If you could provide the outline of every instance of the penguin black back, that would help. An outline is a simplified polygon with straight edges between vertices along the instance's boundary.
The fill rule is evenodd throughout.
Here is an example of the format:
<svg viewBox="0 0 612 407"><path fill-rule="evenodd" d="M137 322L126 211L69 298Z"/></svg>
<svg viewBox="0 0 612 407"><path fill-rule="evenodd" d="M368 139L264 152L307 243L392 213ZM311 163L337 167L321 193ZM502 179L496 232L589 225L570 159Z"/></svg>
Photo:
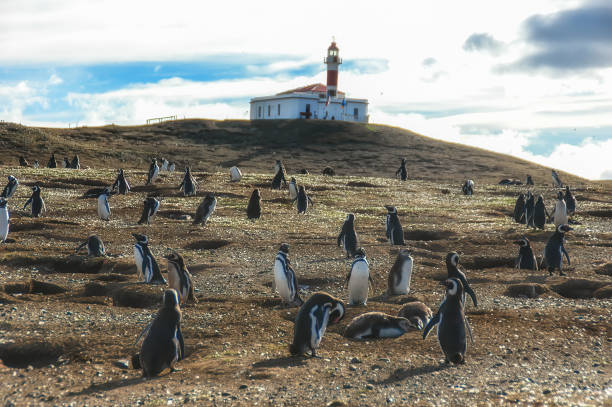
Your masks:
<svg viewBox="0 0 612 407"><path fill-rule="evenodd" d="M282 181L286 187L287 184L285 170L284 166L280 160L277 160L275 166L276 173L272 181L272 189L280 189L281 187L281 183Z"/></svg>
<svg viewBox="0 0 612 407"><path fill-rule="evenodd" d="M525 195L522 193L520 193L519 196L516 201L514 211L514 218L515 222L520 223L525 223L525 204L526 206Z"/></svg>
<svg viewBox="0 0 612 407"><path fill-rule="evenodd" d="M57 163L53 152L52 154L48 162L47 168L57 168Z"/></svg>
<svg viewBox="0 0 612 407"><path fill-rule="evenodd" d="M356 216L350 212L343 224L341 231L337 239L337 245L340 246L342 245L346 252L347 258L352 257L358 246L359 241L355 229L354 221Z"/></svg>
<svg viewBox="0 0 612 407"><path fill-rule="evenodd" d="M399 175L401 181L405 181L407 180L407 176L406 159L404 158L402 158L400 166L396 172L396 177Z"/></svg>
<svg viewBox="0 0 612 407"><path fill-rule="evenodd" d="M185 169L185 173L182 181L179 187L179 190L183 189L184 196L191 196L196 195L197 184L192 175L188 165Z"/></svg>
<svg viewBox="0 0 612 407"><path fill-rule="evenodd" d="M256 219L260 218L262 212L261 197L259 189L255 189L251 195L247 209L247 217L250 219Z"/></svg>
<svg viewBox="0 0 612 407"><path fill-rule="evenodd" d="M42 211L47 209L41 196L41 188L36 184L32 189L32 194L30 198L26 202L24 206L24 210L31 203L32 217L39 217Z"/></svg>
<svg viewBox="0 0 612 407"><path fill-rule="evenodd" d="M527 237L523 236L522 238L512 243L519 245L519 253L515 263L517 269L523 269L538 270L536 259L532 249L530 245L530 242Z"/></svg>
<svg viewBox="0 0 612 407"><path fill-rule="evenodd" d="M71 163L71 168L76 169L81 169L80 162L78 155L75 155Z"/></svg>
<svg viewBox="0 0 612 407"><path fill-rule="evenodd" d="M544 229L548 215L543 199L542 195L539 195L536 203L534 209L533 226L540 229Z"/></svg>
<svg viewBox="0 0 612 407"><path fill-rule="evenodd" d="M298 194L295 200L297 200L297 206L298 214L302 214L301 213L305 214L308 208L309 202L312 206L313 204L312 199L308 196L303 185L299 185Z"/></svg>
<svg viewBox="0 0 612 407"><path fill-rule="evenodd" d="M555 269L559 269L559 275L565 275L562 270L563 255L565 256L569 266L571 264L569 255L564 246L565 240L565 234L573 229L567 225L559 225L550 237L545 245L543 262L547 265L548 270L551 276Z"/></svg>
<svg viewBox="0 0 612 407"><path fill-rule="evenodd" d="M403 229L397 213L397 209L393 206L387 205L385 207L388 211L386 219L386 233L387 237L392 245L405 245Z"/></svg>
<svg viewBox="0 0 612 407"><path fill-rule="evenodd" d="M473 303L477 308L477 301L476 296L474 292L471 288L464 273L460 270L458 266L459 260L459 254L456 252L449 252L446 257L446 263L449 280L450 279L456 278L460 280L462 284L462 292L467 293L471 298Z"/></svg>
<svg viewBox="0 0 612 407"><path fill-rule="evenodd" d="M529 191L528 190L527 197L527 198L525 206L525 222L527 226L534 226L533 219L534 221L535 202L535 198L533 194Z"/></svg>
<svg viewBox="0 0 612 407"><path fill-rule="evenodd" d="M140 219L137 224L150 224L150 220L152 216L154 216L158 209L160 204L158 200L153 197L147 197L143 202L143 211Z"/></svg>
<svg viewBox="0 0 612 407"><path fill-rule="evenodd" d="M567 211L568 215L572 215L575 213L576 207L576 200L571 191L569 185L566 185L565 193L564 197L566 204Z"/></svg>
<svg viewBox="0 0 612 407"><path fill-rule="evenodd" d="M214 194L208 193L202 201L198 207L192 224L196 225L200 224L205 225L215 209L217 204L217 200Z"/></svg>
<svg viewBox="0 0 612 407"><path fill-rule="evenodd" d="M128 194L126 193L130 191L130 186L125 178L123 169L119 169L119 171L116 179L112 186L112 190L118 190L119 194L124 194L122 195Z"/></svg>

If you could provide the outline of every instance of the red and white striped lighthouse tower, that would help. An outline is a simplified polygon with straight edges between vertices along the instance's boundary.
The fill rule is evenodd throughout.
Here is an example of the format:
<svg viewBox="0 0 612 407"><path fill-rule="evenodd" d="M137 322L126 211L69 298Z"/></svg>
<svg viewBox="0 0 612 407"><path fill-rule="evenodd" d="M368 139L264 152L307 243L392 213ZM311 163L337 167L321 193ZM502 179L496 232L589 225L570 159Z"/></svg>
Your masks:
<svg viewBox="0 0 612 407"><path fill-rule="evenodd" d="M339 56L339 51L334 39L331 44L328 48L327 55L328 56L324 58L324 62L327 66L327 93L328 97L336 97L337 93L338 77L338 68L341 63L342 65L342 60Z"/></svg>

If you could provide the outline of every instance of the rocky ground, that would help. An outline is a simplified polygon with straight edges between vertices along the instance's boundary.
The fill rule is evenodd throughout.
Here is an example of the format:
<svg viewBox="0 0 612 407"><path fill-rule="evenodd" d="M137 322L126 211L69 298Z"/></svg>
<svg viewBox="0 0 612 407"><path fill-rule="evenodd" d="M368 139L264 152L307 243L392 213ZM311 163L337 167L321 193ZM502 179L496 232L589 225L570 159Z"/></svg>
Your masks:
<svg viewBox="0 0 612 407"><path fill-rule="evenodd" d="M475 196L464 197L457 185L423 180L399 181L387 178L295 175L311 194L316 206L300 217L285 191L269 190L272 174L247 174L240 183L229 183L226 172L194 172L199 184L198 197L183 197L177 189L182 173L163 173L154 185L145 187L145 171L125 171L134 190L126 196L113 195L110 199L112 215L109 223L97 219L95 199L81 199L87 189L111 184L115 170L57 170L2 167L0 180L13 173L22 183L10 201L11 229L8 242L0 246L0 381L0 398L5 405L320 405L482 405L486 404L609 405L612 396L610 299L612 290L612 194L605 186L585 182L573 188L579 203L573 231L566 238L572 262L565 278L511 268L519 248L510 242L524 234L529 237L539 258L553 225L542 231L528 230L510 217L516 197L525 187L477 183ZM316 359L289 357L296 308L286 308L271 290L272 266L280 242L288 242L304 298L321 289L346 300L344 281L350 263L334 243L347 212L356 213L356 228L369 259L376 288L366 307L350 307L343 321L329 327ZM396 313L404 302L418 298L435 310L443 297L444 259L448 251L462 251L461 263L479 299L479 308L467 305L475 342L468 345L466 365L445 367L435 334L423 341L418 330L392 340L350 341L341 335L352 317L373 310ZM195 279L197 303L183 307L183 329L187 355L176 371L148 381L129 366L130 356L138 350L135 339L159 308L163 287L138 284L132 254L133 232L146 233L163 272L167 262L161 257L172 249L182 253ZM410 295L383 299L387 275L398 251L384 240L385 204L396 204L415 263ZM218 194L218 208L207 227L193 227L188 219L209 190ZM110 255L103 260L74 254L75 247L93 233L101 237ZM35 182L42 186L48 212L34 220L22 208ZM161 209L150 226L136 225L146 195L161 197ZM264 211L261 220L249 221L244 214L252 189L262 189ZM535 185L551 208L556 191L551 187Z"/></svg>

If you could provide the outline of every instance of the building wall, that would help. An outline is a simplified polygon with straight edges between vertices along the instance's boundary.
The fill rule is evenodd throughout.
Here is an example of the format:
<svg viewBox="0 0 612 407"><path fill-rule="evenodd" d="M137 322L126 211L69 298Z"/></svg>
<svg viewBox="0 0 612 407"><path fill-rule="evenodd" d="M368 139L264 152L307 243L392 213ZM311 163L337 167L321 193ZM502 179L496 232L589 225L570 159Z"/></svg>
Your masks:
<svg viewBox="0 0 612 407"><path fill-rule="evenodd" d="M299 113L307 111L307 105L310 105L311 119L328 120L340 120L358 122L368 122L368 105L366 101L353 101L347 100L347 104L343 109L341 105L342 99L336 98L332 99L329 105L325 106L326 99L313 97L284 97L282 98L272 98L261 100L255 100L250 102L250 120L257 120L280 119L293 119L304 118ZM277 111L280 104L280 115ZM355 116L355 109L357 109L357 113Z"/></svg>

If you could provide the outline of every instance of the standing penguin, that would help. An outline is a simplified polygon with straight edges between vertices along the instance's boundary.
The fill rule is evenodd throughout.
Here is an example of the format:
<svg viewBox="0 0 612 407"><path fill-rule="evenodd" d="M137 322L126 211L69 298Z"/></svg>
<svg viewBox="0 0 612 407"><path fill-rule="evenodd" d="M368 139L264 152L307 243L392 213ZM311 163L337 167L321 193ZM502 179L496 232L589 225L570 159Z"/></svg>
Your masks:
<svg viewBox="0 0 612 407"><path fill-rule="evenodd" d="M543 268L545 264L551 276L552 276L555 269L559 269L559 275L563 276L566 274L562 271L563 255L567 258L568 266L571 265L569 256L564 246L565 238L565 234L573 229L567 225L560 225L556 227L555 232L551 235L546 244L544 251L544 258L540 268Z"/></svg>
<svg viewBox="0 0 612 407"><path fill-rule="evenodd" d="M111 213L108 201L108 197L110 196L110 189L106 186L100 194L97 199L97 211L99 216L101 220L109 221Z"/></svg>
<svg viewBox="0 0 612 407"><path fill-rule="evenodd" d="M64 157L63 164L63 168L71 169L69 168L71 168L71 164L67 157Z"/></svg>
<svg viewBox="0 0 612 407"><path fill-rule="evenodd" d="M184 177L179 187L179 190L183 189L184 196L192 196L196 195L197 183L191 174L189 165L185 169Z"/></svg>
<svg viewBox="0 0 612 407"><path fill-rule="evenodd" d="M527 200L525 204L525 222L528 228L530 226L534 226L533 222L535 207L535 198L531 191L527 191Z"/></svg>
<svg viewBox="0 0 612 407"><path fill-rule="evenodd" d="M261 197L259 189L255 189L251 195L247 209L247 217L250 219L256 219L260 218L262 212Z"/></svg>
<svg viewBox="0 0 612 407"><path fill-rule="evenodd" d="M528 269L537 271L538 269L537 262L529 241L524 235L522 238L512 243L519 245L519 253L517 258L515 262L516 268L521 269Z"/></svg>
<svg viewBox="0 0 612 407"><path fill-rule="evenodd" d="M241 180L242 176L242 174L240 170L237 166L234 166L230 168L230 182L238 182Z"/></svg>
<svg viewBox="0 0 612 407"><path fill-rule="evenodd" d="M71 168L76 169L81 169L80 162L78 155L75 155L71 163Z"/></svg>
<svg viewBox="0 0 612 407"><path fill-rule="evenodd" d="M181 306L188 301L193 302L197 302L194 295L194 288L191 275L185 264L184 259L179 253L173 252L168 255L164 256L167 260L168 264L168 281L169 287L175 289L179 295L179 302Z"/></svg>
<svg viewBox="0 0 612 407"><path fill-rule="evenodd" d="M53 152L52 154L48 162L47 168L57 168L57 163Z"/></svg>
<svg viewBox="0 0 612 407"><path fill-rule="evenodd" d="M411 321L405 318L394 316L380 312L369 312L358 316L353 319L346 328L344 334L345 337L359 340L365 339L388 338L397 338L410 330L411 328L418 329Z"/></svg>
<svg viewBox="0 0 612 407"><path fill-rule="evenodd" d="M297 279L288 257L289 249L289 244L285 243L282 243L276 256L273 269L273 273L274 277L273 282L273 290L277 291L283 300L293 305L300 306L303 304L303 300L299 297L299 289Z"/></svg>
<svg viewBox="0 0 612 407"><path fill-rule="evenodd" d="M571 191L569 185L566 185L565 194L564 199L566 203L566 207L568 215L569 216L574 215L576 208L576 200Z"/></svg>
<svg viewBox="0 0 612 407"><path fill-rule="evenodd" d="M139 277L146 283L165 284L166 282L162 275L158 265L148 246L148 237L145 235L134 233L132 234L136 240L134 247L134 259L136 264Z"/></svg>
<svg viewBox="0 0 612 407"><path fill-rule="evenodd" d="M41 188L37 185L31 188L33 192L30 198L26 202L23 208L24 210L30 203L32 204L31 209L32 217L38 218L43 210L46 212L46 207L43 199L41 196Z"/></svg>
<svg viewBox="0 0 612 407"><path fill-rule="evenodd" d="M553 186L555 187L562 188L563 186L563 184L557 172L553 169L551 173L553 181Z"/></svg>
<svg viewBox="0 0 612 407"><path fill-rule="evenodd" d="M33 164L32 165L33 168L39 168L39 164L38 160L35 160Z"/></svg>
<svg viewBox="0 0 612 407"><path fill-rule="evenodd" d="M543 230L545 227L546 221L548 217L548 213L544 204L542 195L539 195L534 210L534 216L533 221L534 227L536 227Z"/></svg>
<svg viewBox="0 0 612 407"><path fill-rule="evenodd" d="M161 163L162 163L160 171L168 171L168 167L169 163L167 159L163 157L162 156Z"/></svg>
<svg viewBox="0 0 612 407"><path fill-rule="evenodd" d="M563 192L559 191L558 194L556 203L552 213L550 216L553 217L553 220L556 227L563 225L568 224L568 214L567 207L566 203L564 199Z"/></svg>
<svg viewBox="0 0 612 407"><path fill-rule="evenodd" d="M395 262L389 272L387 294L388 296L397 295L407 295L410 291L410 286L413 263L413 259L408 250L402 249L398 254Z"/></svg>
<svg viewBox="0 0 612 407"><path fill-rule="evenodd" d="M307 194L303 185L300 185L299 188L297 197L295 199L297 202L297 206L298 214L302 214L301 213L305 214L308 208L309 202L311 206L312 204L313 206L313 202L312 200Z"/></svg>
<svg viewBox="0 0 612 407"><path fill-rule="evenodd" d="M145 224L149 225L151 219L157 212L161 203L154 197L147 197L143 202L143 211L140 219L137 224Z"/></svg>
<svg viewBox="0 0 612 407"><path fill-rule="evenodd" d="M104 245L102 241L98 236L94 235L90 235L86 241L80 245L75 249L75 253L78 253L83 247L87 246L89 256L98 257L105 257L105 249Z"/></svg>
<svg viewBox="0 0 612 407"><path fill-rule="evenodd" d="M396 208L394 206L386 205L385 207L388 211L386 218L386 235L392 245L405 245L403 229L398 216Z"/></svg>
<svg viewBox="0 0 612 407"><path fill-rule="evenodd" d="M440 346L445 356L445 363L463 364L465 361L465 354L467 346L466 335L466 321L464 313L462 298L463 298L463 287L460 280L456 278L452 278L440 283L446 287L446 295L436 314L428 323L423 333L423 339L426 339L433 326L438 325L438 330L437 335Z"/></svg>
<svg viewBox="0 0 612 407"><path fill-rule="evenodd" d="M5 242L7 238L9 231L10 221L8 208L7 201L2 197L0 197L0 242Z"/></svg>
<svg viewBox="0 0 612 407"><path fill-rule="evenodd" d="M148 328L140 350L139 361L142 368L144 377L155 377L168 367L172 372L176 363L184 357L184 343L180 325L182 316L179 304L178 293L173 289L169 289L164 292L162 309L160 308L155 318Z"/></svg>
<svg viewBox="0 0 612 407"><path fill-rule="evenodd" d="M343 225L340 233L337 239L337 244L339 248L342 242L343 247L346 252L346 257L348 258L353 255L357 248L358 244L358 238L355 229L354 221L355 219L355 214L349 213Z"/></svg>
<svg viewBox="0 0 612 407"><path fill-rule="evenodd" d="M293 176L289 184L289 195L291 200L293 201L297 199L298 195L298 185L296 180Z"/></svg>
<svg viewBox="0 0 612 407"><path fill-rule="evenodd" d="M294 325L294 335L293 342L289 345L289 350L292 355L303 355L309 350L312 357L316 357L316 352L323 337L328 324L334 324L339 322L345 315L345 306L343 302L327 293L323 292L316 292L300 307Z"/></svg>
<svg viewBox="0 0 612 407"><path fill-rule="evenodd" d="M464 273L458 268L459 258L459 254L455 252L449 252L446 257L446 262L448 277L450 279L456 278L460 280L462 284L462 297L464 303L465 299L464 297L466 292L471 298L473 303L477 308L477 300L474 292L471 288Z"/></svg>
<svg viewBox="0 0 612 407"><path fill-rule="evenodd" d="M22 156L20 156L19 159L19 165L25 167L29 166L29 164L27 160Z"/></svg>
<svg viewBox="0 0 612 407"><path fill-rule="evenodd" d="M401 181L405 181L407 180L407 176L406 159L404 158L402 158L400 166L396 172L396 177L398 177L399 176Z"/></svg>
<svg viewBox="0 0 612 407"><path fill-rule="evenodd" d="M130 187L126 179L125 178L123 169L119 169L119 171L116 179L112 186L112 191L117 190L119 194L125 195L126 193L130 191Z"/></svg>
<svg viewBox="0 0 612 407"><path fill-rule="evenodd" d="M364 248L358 248L355 252L354 257L355 259L347 276L346 281L348 283L349 297L349 305L366 305L369 291L369 283L374 284L369 272L369 264L366 258L366 254Z"/></svg>
<svg viewBox="0 0 612 407"><path fill-rule="evenodd" d="M170 162L168 165L168 172L174 172L176 164L174 162Z"/></svg>
<svg viewBox="0 0 612 407"><path fill-rule="evenodd" d="M525 204L526 206L525 195L522 193L520 193L519 196L516 201L514 211L514 218L515 222L520 223L525 223Z"/></svg>
<svg viewBox="0 0 612 407"><path fill-rule="evenodd" d="M17 188L19 183L17 179L17 178L12 175L8 175L8 182L6 186L4 188L0 197L5 198L10 198L15 192Z"/></svg>
<svg viewBox="0 0 612 407"><path fill-rule="evenodd" d="M398 316L405 318L411 321L413 326L420 330L424 329L432 318L433 314L431 310L428 306L421 302L417 301L413 301L405 304L398 313Z"/></svg>
<svg viewBox="0 0 612 407"><path fill-rule="evenodd" d="M464 195L473 195L474 181L470 179L468 181L467 179L463 185L462 190Z"/></svg>
<svg viewBox="0 0 612 407"><path fill-rule="evenodd" d="M213 193L208 193L202 201L198 207L192 224L195 225L201 224L205 226L208 220L215 210L217 204L217 200Z"/></svg>
<svg viewBox="0 0 612 407"><path fill-rule="evenodd" d="M159 167L155 158L153 158L149 168L148 174L148 178L146 184L147 185L148 185L152 184L157 177L159 173Z"/></svg>
<svg viewBox="0 0 612 407"><path fill-rule="evenodd" d="M272 189L280 189L281 187L281 183L282 181L286 187L287 184L284 166L280 160L277 160L275 166L275 175L272 182Z"/></svg>
<svg viewBox="0 0 612 407"><path fill-rule="evenodd" d="M531 175L527 175L526 181L526 185L531 186L535 185L534 184L533 180Z"/></svg>

